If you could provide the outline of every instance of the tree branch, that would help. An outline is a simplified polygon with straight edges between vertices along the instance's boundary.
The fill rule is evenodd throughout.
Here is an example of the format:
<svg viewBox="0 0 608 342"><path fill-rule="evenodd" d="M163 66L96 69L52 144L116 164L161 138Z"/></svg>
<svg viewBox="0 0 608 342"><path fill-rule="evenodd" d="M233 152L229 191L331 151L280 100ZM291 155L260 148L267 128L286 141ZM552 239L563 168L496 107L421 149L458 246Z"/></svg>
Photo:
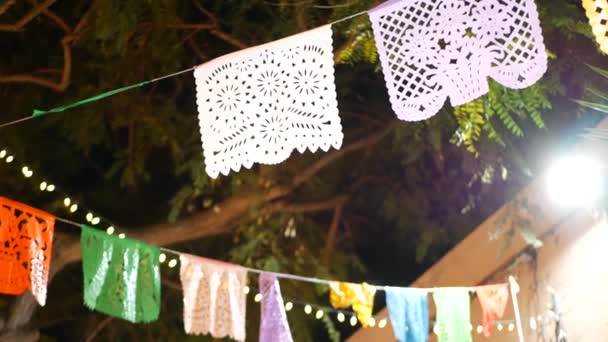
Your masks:
<svg viewBox="0 0 608 342"><path fill-rule="evenodd" d="M3 14L15 4L16 0L7 0L4 4L0 6L0 15L2 15Z"/></svg>
<svg viewBox="0 0 608 342"><path fill-rule="evenodd" d="M342 218L344 206L346 201L345 199L343 202L337 204L334 210L334 214L332 220L328 233L325 247L323 255L323 262L329 269L331 262L337 237L338 229Z"/></svg>
<svg viewBox="0 0 608 342"><path fill-rule="evenodd" d="M37 16L44 10L51 6L56 0L47 0L37 5L25 15L16 23L12 25L0 25L0 31L17 32L22 30L25 25L26 25ZM9 3L9 7L13 4Z"/></svg>

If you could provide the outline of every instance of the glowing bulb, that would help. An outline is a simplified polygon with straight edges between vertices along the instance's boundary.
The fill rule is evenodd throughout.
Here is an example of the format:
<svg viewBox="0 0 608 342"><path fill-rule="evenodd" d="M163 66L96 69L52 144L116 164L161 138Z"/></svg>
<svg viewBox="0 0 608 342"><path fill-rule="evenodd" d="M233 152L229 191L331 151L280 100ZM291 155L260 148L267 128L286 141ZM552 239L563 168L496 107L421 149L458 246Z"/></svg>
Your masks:
<svg viewBox="0 0 608 342"><path fill-rule="evenodd" d="M357 323L358 322L356 316L352 316L350 319L350 324L351 326L355 326Z"/></svg>
<svg viewBox="0 0 608 342"><path fill-rule="evenodd" d="M97 225L100 221L100 218L98 217L94 217L91 221L91 222L93 225Z"/></svg>
<svg viewBox="0 0 608 342"><path fill-rule="evenodd" d="M373 327L371 328L375 327L376 323L375 319L374 317L370 317L368 321L368 323L369 327Z"/></svg>
<svg viewBox="0 0 608 342"><path fill-rule="evenodd" d="M537 325L536 321L534 317L531 317L529 320L529 324L531 329L536 331Z"/></svg>
<svg viewBox="0 0 608 342"><path fill-rule="evenodd" d="M438 325L434 325L433 329L433 333L436 333L434 334L439 335L440 331L440 329Z"/></svg>
<svg viewBox="0 0 608 342"><path fill-rule="evenodd" d="M68 197L66 197L63 202L66 207L70 206L71 202L71 199Z"/></svg>
<svg viewBox="0 0 608 342"><path fill-rule="evenodd" d="M40 190L42 191L46 190L47 186L47 183L43 181L43 182L40 183Z"/></svg>
<svg viewBox="0 0 608 342"><path fill-rule="evenodd" d="M591 207L601 197L603 188L602 166L596 161L588 157L580 155L560 159L554 162L547 174L547 184L549 197L558 204L567 207Z"/></svg>
<svg viewBox="0 0 608 342"><path fill-rule="evenodd" d="M315 317L316 319L320 319L324 316L324 312L321 310L317 310L316 315L315 313Z"/></svg>
<svg viewBox="0 0 608 342"><path fill-rule="evenodd" d="M106 231L108 233L106 234L112 235L114 233L115 229L113 226L109 226L111 227L108 227Z"/></svg>
<svg viewBox="0 0 608 342"><path fill-rule="evenodd" d="M310 305L306 305L304 309L304 311L306 314L310 314L312 311L312 307Z"/></svg>
<svg viewBox="0 0 608 342"><path fill-rule="evenodd" d="M0 150L0 158L2 158L2 159L7 155L7 151L6 150L2 150L1 152Z"/></svg>
<svg viewBox="0 0 608 342"><path fill-rule="evenodd" d="M123 239L125 238L125 234L123 233L121 233L118 235L119 239ZM176 262L174 263L178 262L174 259L169 262L169 266L172 267L171 264L172 262Z"/></svg>
<svg viewBox="0 0 608 342"><path fill-rule="evenodd" d="M55 185L51 184L49 186L48 184L47 191L49 192L53 192L55 189Z"/></svg>
<svg viewBox="0 0 608 342"><path fill-rule="evenodd" d="M93 214L89 212L89 213L86 214L86 219L89 223L90 222L92 221L94 216L93 215Z"/></svg>
<svg viewBox="0 0 608 342"><path fill-rule="evenodd" d="M78 207L78 205L76 204L72 204L70 208L70 212L73 213L77 211Z"/></svg>
<svg viewBox="0 0 608 342"><path fill-rule="evenodd" d="M473 325L469 323L469 331L472 331L473 329Z"/></svg>
<svg viewBox="0 0 608 342"><path fill-rule="evenodd" d="M250 292L250 288L247 286L246 285L243 289L243 293L245 294L249 294Z"/></svg>
<svg viewBox="0 0 608 342"><path fill-rule="evenodd" d="M291 302L287 302L285 305L285 307L286 311L290 311L293 307L293 303Z"/></svg>
<svg viewBox="0 0 608 342"><path fill-rule="evenodd" d="M503 325L499 323L497 326L498 331L502 331L503 329Z"/></svg>
<svg viewBox="0 0 608 342"><path fill-rule="evenodd" d="M177 264L177 260L175 259L173 259L169 261L168 265L170 268L174 268Z"/></svg>
<svg viewBox="0 0 608 342"><path fill-rule="evenodd" d="M337 320L340 322L344 322L345 320L345 315L341 312L340 311L337 315Z"/></svg>
<svg viewBox="0 0 608 342"><path fill-rule="evenodd" d="M160 263L164 263L166 260L166 254L162 253L159 256L159 261Z"/></svg>
<svg viewBox="0 0 608 342"><path fill-rule="evenodd" d="M29 170L30 169L26 166L25 165L22 169L22 171L23 175L27 178L31 177L33 175L33 171Z"/></svg>
<svg viewBox="0 0 608 342"><path fill-rule="evenodd" d="M257 303L261 302L262 298L263 300L263 295L261 293L257 293L254 298L254 301Z"/></svg>
<svg viewBox="0 0 608 342"><path fill-rule="evenodd" d="M382 319L382 321L381 319L378 325L379 328L383 328L386 327L387 323L387 320L386 319Z"/></svg>
<svg viewBox="0 0 608 342"><path fill-rule="evenodd" d="M6 158L6 163L11 163L14 159L15 158L11 155Z"/></svg>
<svg viewBox="0 0 608 342"><path fill-rule="evenodd" d="M510 323L508 326L508 331L510 331L510 332L514 330L515 326L513 323Z"/></svg>
<svg viewBox="0 0 608 342"><path fill-rule="evenodd" d="M476 330L478 334L481 334L483 331L483 327L480 325L478 325Z"/></svg>

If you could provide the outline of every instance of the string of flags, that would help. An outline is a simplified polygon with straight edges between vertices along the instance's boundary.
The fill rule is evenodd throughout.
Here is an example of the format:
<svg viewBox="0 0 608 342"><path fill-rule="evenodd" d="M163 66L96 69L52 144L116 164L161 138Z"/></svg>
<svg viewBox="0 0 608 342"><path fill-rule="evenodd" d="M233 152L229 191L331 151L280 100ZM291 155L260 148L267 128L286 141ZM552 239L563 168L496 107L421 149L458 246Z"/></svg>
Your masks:
<svg viewBox="0 0 608 342"><path fill-rule="evenodd" d="M445 326L440 320L432 321L428 319L428 294L432 294L441 289L427 289L381 286L330 281L322 279L264 271L182 253L161 247L154 247L138 241L127 239L124 234L116 234L113 224L104 232L75 222L51 215L11 200L5 200L20 208L19 214L36 210L37 216L77 226L82 229L81 240L83 251L84 297L86 307L134 322L146 322L156 320L160 311L160 265L168 259L162 251L178 255L181 264L180 277L184 299L184 330L189 334L209 334L213 336L228 336L236 340L242 340L246 310L243 300L252 290L247 283L247 273L256 273L268 277L288 279L328 285L330 289L329 300L332 308L289 300L283 304L285 312L291 311L296 303L301 305L305 314L321 319L327 314L333 313L338 322L373 328L384 328L388 324L386 317L377 322L372 316L374 296L377 291L385 291L388 310L395 337L401 341L407 341L408 336L426 331L423 336L428 336L430 325L432 331L439 336ZM518 320L501 320L509 298L506 284L459 288L463 293L476 293L484 314L483 322L477 326L476 333L490 334L493 326L499 331L514 331ZM42 178L34 179L34 171L27 166L22 166L21 172L25 178L33 180L34 185L44 192L59 193L55 185ZM254 297L254 303L260 303L272 293L281 293L277 280L276 289L270 292L259 291ZM89 210L84 218L92 225L98 225L102 219ZM17 159L6 150L0 150L0 159L11 164ZM63 204L69 213L74 214L77 210L72 210L75 203L64 194ZM467 320L459 331L465 335L474 331L473 325ZM534 330L541 319L541 316L530 318L530 328ZM6 238L5 226L0 225L0 247ZM231 325L221 324L226 321L215 319L229 315ZM119 293L120 296L104 300L108 293ZM167 265L171 268L177 266L177 260L173 258ZM279 326L284 332L287 320L280 320ZM18 294L28 289L27 285L11 294ZM52 231L54 227L40 221L42 227L47 227ZM272 305L272 312L277 312L278 305ZM340 310L352 306L353 312ZM46 292L46 280L43 286L37 286ZM10 258L5 258L6 262L15 261ZM50 254L44 259L50 261ZM265 324L272 327L277 324ZM273 300L280 300L273 295ZM52 245L52 240L46 243Z"/></svg>
<svg viewBox="0 0 608 342"><path fill-rule="evenodd" d="M488 76L507 87L518 89L530 86L541 78L547 67L547 58L537 11L534 0L482 0L471 2L448 0L419 0L411 1L389 0L374 8L314 29L258 46L245 49L217 58L201 65L151 80L124 87L64 106L47 110L35 110L33 115L0 126L5 126L51 113L60 112L128 90L194 70L200 129L206 173L212 178L258 164L277 164L286 160L293 151L340 149L343 140L334 75L334 64L332 40L332 25L365 14L369 16L392 108L400 119L408 121L424 120L436 114L448 98L454 107L469 102L489 92Z"/></svg>
<svg viewBox="0 0 608 342"><path fill-rule="evenodd" d="M110 234L85 225L79 225L81 232L84 303L88 308L135 323L157 321L160 311L161 289L160 273L161 248L135 240ZM249 268L173 251L178 254L181 262L180 275L184 297L184 328L188 334L209 334L217 338L228 337L238 341L245 341L246 290L247 275ZM55 221L72 222L0 196L0 262L6 271L1 280L0 293L19 294L30 288L40 305L45 305L47 278L51 257L52 237ZM422 305L412 314L410 302L424 303L424 298L432 293L437 309L437 319L433 328L440 341L447 341L447 336L460 336L465 340L471 336L470 309L470 291L486 294L477 296L484 312L483 327L487 336L498 319L502 319L508 300L508 292L502 291L508 284L493 285L489 292L487 287L416 289L397 287L381 287L387 294L390 319L395 323L395 336L402 341L409 341L401 334L413 332L425 341L428 334L429 318ZM259 292L253 300L261 303L260 341L292 341L286 310L290 307L283 302L278 277L314 281L318 279L256 270L259 275ZM330 302L334 308L345 308L351 306L356 315L351 317L351 324L359 322L366 328L372 323L373 301L376 290L373 285L321 280L330 284ZM315 315L318 319L322 318L324 311L318 310ZM312 307L307 305L304 312L312 313Z"/></svg>

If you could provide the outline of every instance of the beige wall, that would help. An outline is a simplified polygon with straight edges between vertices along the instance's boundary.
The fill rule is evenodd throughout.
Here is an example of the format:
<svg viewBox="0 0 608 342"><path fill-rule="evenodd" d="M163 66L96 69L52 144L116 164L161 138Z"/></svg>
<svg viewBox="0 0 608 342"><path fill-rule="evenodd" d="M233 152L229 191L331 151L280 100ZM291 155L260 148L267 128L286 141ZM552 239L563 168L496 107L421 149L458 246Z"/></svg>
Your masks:
<svg viewBox="0 0 608 342"><path fill-rule="evenodd" d="M510 273L517 278L521 287L519 297L521 313L524 323L525 341L554 341L553 324L547 319L549 299L548 287L552 287L561 298L564 327L568 333L568 342L608 342L608 281L608 225L604 220L594 219L589 211L568 212L549 204L546 196L544 179L540 177L516 197L525 199L541 208L543 214L533 219L532 228L546 243L539 251L535 262L530 263L530 259L521 256L527 245L518 234L505 254L499 257L497 252L502 241L491 241L488 234L494 231L499 220L521 214L510 204L503 206L410 286L416 287L453 286L467 286L505 281ZM376 328L359 329L348 341L353 342L376 341L395 341L390 323L384 329ZM496 331L491 339L472 331L473 341L517 341L516 331L509 332L506 325L502 332ZM603 151L608 146L586 140L577 151L596 151L598 155L604 157ZM481 322L479 303L473 299L471 320L475 326ZM542 314L543 319L537 322L537 330L530 329L529 318ZM504 319L513 319L513 307L509 307ZM376 322L388 315L384 309L376 315ZM515 268L508 268L514 259L521 260ZM608 127L608 120L604 120L598 127ZM434 335L430 340L435 342Z"/></svg>

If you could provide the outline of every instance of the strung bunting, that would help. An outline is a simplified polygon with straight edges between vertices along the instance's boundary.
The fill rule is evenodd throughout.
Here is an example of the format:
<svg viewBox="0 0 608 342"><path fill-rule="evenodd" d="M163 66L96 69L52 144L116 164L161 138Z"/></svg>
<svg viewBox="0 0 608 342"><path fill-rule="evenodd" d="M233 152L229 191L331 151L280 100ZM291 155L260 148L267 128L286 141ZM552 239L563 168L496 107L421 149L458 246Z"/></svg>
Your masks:
<svg viewBox="0 0 608 342"><path fill-rule="evenodd" d="M497 285L489 285L476 287L476 293L483 312L483 323L484 335L488 337L490 336L496 319L502 318L505 312L509 298L509 290L507 284L499 284Z"/></svg>
<svg viewBox="0 0 608 342"><path fill-rule="evenodd" d="M466 288L435 288L433 291L433 297L437 310L435 327L438 337L438 342L471 342L472 338L470 332L470 301L469 290Z"/></svg>
<svg viewBox="0 0 608 342"><path fill-rule="evenodd" d="M608 53L608 0L582 0L582 3L585 10L594 35L601 51Z"/></svg>
<svg viewBox="0 0 608 342"><path fill-rule="evenodd" d="M328 25L273 42L233 53L196 67L194 74L196 81L199 120L207 174L214 179L220 173L227 175L231 169L238 172L242 165L249 169L254 163L267 164L277 164L287 159L295 148L302 154L307 148L314 153L319 148L326 152L331 146L339 150L343 137L337 105L334 76L331 27Z"/></svg>
<svg viewBox="0 0 608 342"><path fill-rule="evenodd" d="M330 282L330 302L333 307L339 309L345 308L352 306L353 311L357 314L357 318L361 323L363 327L367 327L372 314L375 293L376 289L372 286L366 283L358 284L342 282Z"/></svg>
<svg viewBox="0 0 608 342"><path fill-rule="evenodd" d="M209 334L215 338L229 337L238 341L245 341L245 335L246 295L243 290L246 284L247 276L247 271L240 266L184 254L180 254L181 263L180 276L184 295L183 299L184 305L184 321L185 329L188 334Z"/></svg>
<svg viewBox="0 0 608 342"><path fill-rule="evenodd" d="M84 303L88 308L135 323L140 322L150 322L159 318L161 291L160 285L159 248L134 240L118 237L83 225L81 237L82 257L84 280Z"/></svg>
<svg viewBox="0 0 608 342"><path fill-rule="evenodd" d="M284 306L279 283L274 274L266 273L262 273L259 278L259 286L262 297L261 308L261 318L259 342L293 342Z"/></svg>
<svg viewBox="0 0 608 342"><path fill-rule="evenodd" d="M426 342L428 338L429 321L428 304L428 291L423 289L386 287L386 301L390 319L393 329L395 337L399 342Z"/></svg>
<svg viewBox="0 0 608 342"><path fill-rule="evenodd" d="M29 288L39 304L43 307L46 302L48 275L50 267L53 239L55 217L47 213L0 196L0 293L16 295L21 294Z"/></svg>
<svg viewBox="0 0 608 342"><path fill-rule="evenodd" d="M392 107L400 119L408 121L424 120L434 115L440 110L448 96L453 106L463 105L488 92L487 76L506 86L512 88L522 88L533 85L546 71L547 59L537 12L534 0L484 0L470 1L448 0L415 0L409 1L391 0L369 11L377 47Z"/></svg>

